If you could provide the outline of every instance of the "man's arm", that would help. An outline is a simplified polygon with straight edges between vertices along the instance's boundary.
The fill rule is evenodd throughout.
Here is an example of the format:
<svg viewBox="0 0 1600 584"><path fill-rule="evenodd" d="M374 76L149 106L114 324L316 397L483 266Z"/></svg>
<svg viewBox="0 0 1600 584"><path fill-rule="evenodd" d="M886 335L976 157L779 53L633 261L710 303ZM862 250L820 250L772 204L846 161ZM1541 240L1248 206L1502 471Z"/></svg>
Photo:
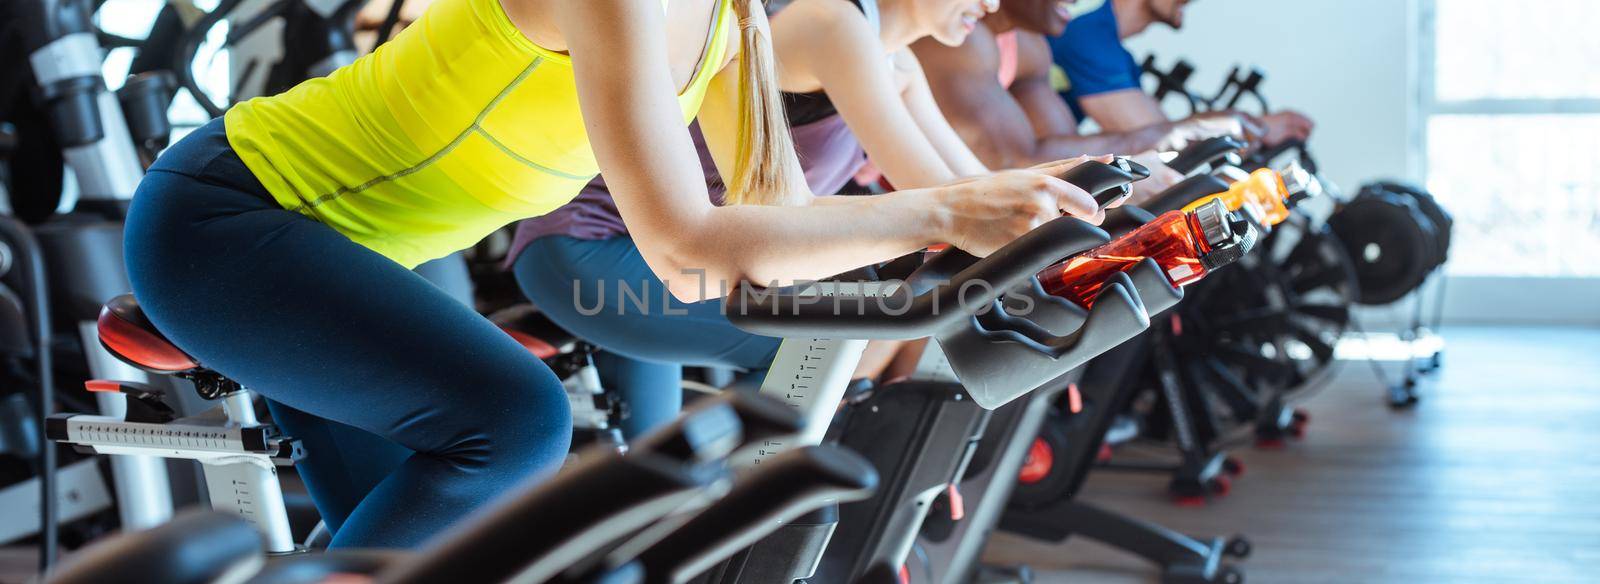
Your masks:
<svg viewBox="0 0 1600 584"><path fill-rule="evenodd" d="M1112 130L1102 127L1102 132L1095 135L1081 135L1077 133L1078 121L1051 83L1050 72L1052 61L1049 45L1042 35L1019 32L1017 41L1018 59L1018 74L1009 91L1018 104L1024 109L1041 141L1049 142L1055 139L1064 143L1058 148L1077 148L1092 152L1127 154L1154 149L1172 129L1172 125L1163 120L1133 128Z"/></svg>
<svg viewBox="0 0 1600 584"><path fill-rule="evenodd" d="M1136 130L1159 124L1168 124L1169 120L1154 98L1140 88L1133 88L1079 97L1079 103L1085 114L1092 119L1106 132L1122 132Z"/></svg>
<svg viewBox="0 0 1600 584"><path fill-rule="evenodd" d="M958 176L965 177L985 174L990 171L951 126L934 99L920 64L910 50L903 50L896 53L895 62L899 74L906 77L906 85L902 92L902 98L918 126L946 163Z"/></svg>
<svg viewBox="0 0 1600 584"><path fill-rule="evenodd" d="M1140 141L1155 141L1147 136L1133 134L1089 137L1076 135L1070 112L1049 87L1047 55L1044 64L1019 58L1018 78L1009 92L998 80L999 56L993 33L980 25L961 47L947 47L930 38L921 39L911 47L924 68L924 72L938 106L956 131L989 168L1014 168L1087 154L1141 151ZM1019 93L1036 109L1048 107L1042 97L1046 94L1056 104L1057 114L1030 114L1015 96ZM1035 119L1049 123L1049 127L1035 127Z"/></svg>

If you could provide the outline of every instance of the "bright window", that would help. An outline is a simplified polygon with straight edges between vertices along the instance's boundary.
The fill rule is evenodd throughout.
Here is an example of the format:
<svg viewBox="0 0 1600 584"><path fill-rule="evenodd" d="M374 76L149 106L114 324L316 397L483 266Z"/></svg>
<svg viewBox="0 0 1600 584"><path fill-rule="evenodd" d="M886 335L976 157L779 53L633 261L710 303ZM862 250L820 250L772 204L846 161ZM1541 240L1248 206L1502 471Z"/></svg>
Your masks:
<svg viewBox="0 0 1600 584"><path fill-rule="evenodd" d="M1424 58L1421 64L1427 184L1456 217L1450 272L1457 275L1600 276L1600 137L1600 37L1591 30L1600 20L1599 0L1433 0L1424 4Z"/></svg>

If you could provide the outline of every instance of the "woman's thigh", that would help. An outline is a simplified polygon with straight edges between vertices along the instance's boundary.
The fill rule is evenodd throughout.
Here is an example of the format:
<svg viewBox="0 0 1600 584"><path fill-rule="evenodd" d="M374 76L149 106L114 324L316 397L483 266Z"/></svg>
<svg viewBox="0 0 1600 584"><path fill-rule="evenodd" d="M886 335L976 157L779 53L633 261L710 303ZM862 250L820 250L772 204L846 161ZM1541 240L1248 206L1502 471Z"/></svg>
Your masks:
<svg viewBox="0 0 1600 584"><path fill-rule="evenodd" d="M129 277L150 319L173 341L204 364L289 407L377 434L418 452L488 455L485 428L495 428L493 441L518 451L545 444L564 451L570 424L564 396L553 373L485 319L412 272L304 216L250 201L251 195L180 174L153 171L141 187L126 228Z"/></svg>
<svg viewBox="0 0 1600 584"><path fill-rule="evenodd" d="M518 283L535 305L566 329L614 353L640 359L690 365L764 369L769 365L780 339L751 334L734 327L723 314L721 301L686 303L674 299L661 281L648 267L630 237L601 240L584 240L562 236L549 236L533 241L513 263Z"/></svg>

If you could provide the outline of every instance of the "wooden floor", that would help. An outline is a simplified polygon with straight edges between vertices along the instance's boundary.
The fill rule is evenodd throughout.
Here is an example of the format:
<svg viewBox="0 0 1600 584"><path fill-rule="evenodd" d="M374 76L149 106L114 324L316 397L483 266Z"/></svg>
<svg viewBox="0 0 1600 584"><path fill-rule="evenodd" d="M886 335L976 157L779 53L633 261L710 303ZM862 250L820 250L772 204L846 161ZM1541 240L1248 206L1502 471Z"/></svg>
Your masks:
<svg viewBox="0 0 1600 584"><path fill-rule="evenodd" d="M1424 382L1422 402L1411 411L1390 411L1383 403L1373 372L1365 364L1347 363L1330 386L1305 403L1313 417L1307 438L1276 452L1243 447L1235 452L1247 463L1247 474L1234 482L1233 494L1201 509L1172 506L1163 493L1164 481L1153 476L1100 472L1090 478L1085 499L1192 534L1246 534L1254 544L1254 554L1241 564L1250 583L1320 582L1600 582L1600 331L1592 329L1447 328L1444 369ZM1025 562L1041 570L1040 584L1159 581L1157 572L1143 561L1088 541L1048 546L1002 533L988 548L988 559L1005 563Z"/></svg>

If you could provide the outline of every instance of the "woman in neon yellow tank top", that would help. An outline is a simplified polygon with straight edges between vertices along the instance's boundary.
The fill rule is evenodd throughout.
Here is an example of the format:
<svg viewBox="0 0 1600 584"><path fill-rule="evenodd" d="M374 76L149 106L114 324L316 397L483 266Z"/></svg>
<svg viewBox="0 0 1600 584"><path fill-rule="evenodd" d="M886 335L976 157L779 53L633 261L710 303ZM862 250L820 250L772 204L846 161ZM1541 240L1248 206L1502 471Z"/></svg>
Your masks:
<svg viewBox="0 0 1600 584"><path fill-rule="evenodd" d="M872 198L812 199L798 168L774 86L764 13L750 0L644 0L441 0L386 46L325 78L308 81L281 95L248 101L167 151L140 186L127 222L126 249L130 280L151 321L194 358L268 397L276 420L307 447L300 470L338 546L411 546L526 478L553 472L564 456L571 427L563 390L552 373L492 325L406 269L472 244L494 228L559 207L602 170L647 262L677 296L690 301L716 287L703 281L780 281L822 277L947 241L982 255L1062 212L1094 213L1088 195L1052 177L1071 162ZM712 206L685 123L697 116L718 167L733 178L726 207ZM395 468L368 481L371 468Z"/></svg>

